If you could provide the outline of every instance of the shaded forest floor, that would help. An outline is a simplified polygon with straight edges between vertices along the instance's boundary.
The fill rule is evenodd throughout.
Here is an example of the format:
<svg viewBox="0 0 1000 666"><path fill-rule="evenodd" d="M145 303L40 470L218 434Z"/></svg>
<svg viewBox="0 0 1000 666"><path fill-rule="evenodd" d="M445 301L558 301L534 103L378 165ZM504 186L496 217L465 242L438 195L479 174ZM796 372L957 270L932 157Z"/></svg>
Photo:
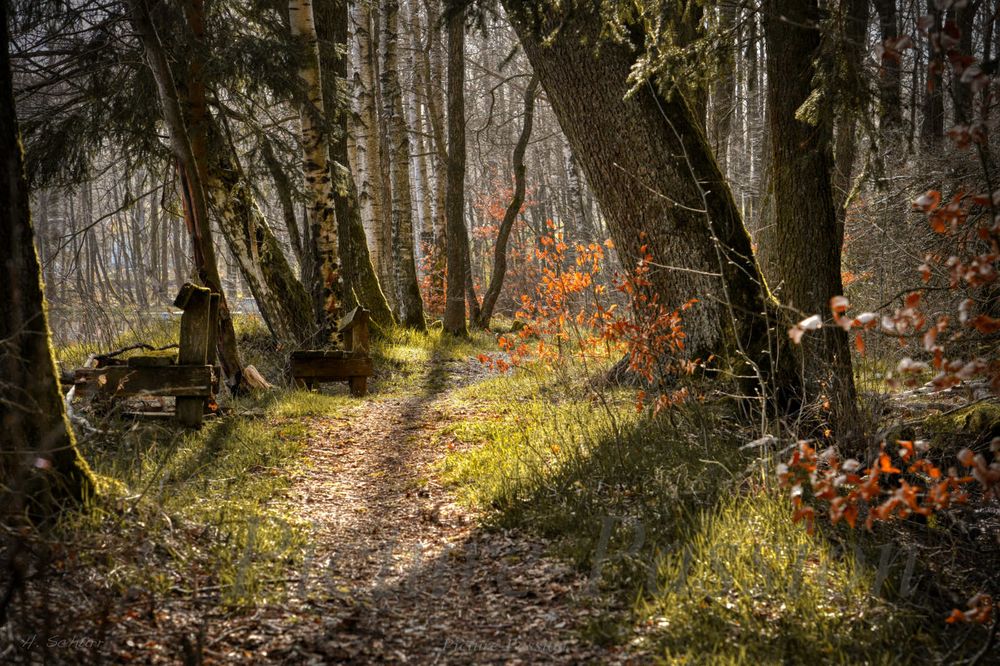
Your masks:
<svg viewBox="0 0 1000 666"><path fill-rule="evenodd" d="M884 526L871 533L824 526L812 534L790 520L790 502L773 484L780 444L745 447L755 436L720 398L696 402L653 417L635 410L633 392L594 384L601 367L531 367L499 374L476 359L496 349L489 336L465 342L396 332L376 345L373 393L361 402L346 396L346 387L328 386L320 393L282 391L232 404L232 412L192 434L154 423L106 419L82 442L86 455L103 480L104 493L88 513L68 516L42 539L4 537L2 559L29 579L0 622L0 662L25 663L579 663L910 663L954 662L977 655L985 642L984 628L944 625L945 614L984 584L996 563L996 508L966 508L931 523ZM940 397L917 409L949 414L948 448L987 438L1000 407L982 402L967 414ZM270 350L254 360L271 377L280 371ZM1000 661L991 651L979 663Z"/></svg>

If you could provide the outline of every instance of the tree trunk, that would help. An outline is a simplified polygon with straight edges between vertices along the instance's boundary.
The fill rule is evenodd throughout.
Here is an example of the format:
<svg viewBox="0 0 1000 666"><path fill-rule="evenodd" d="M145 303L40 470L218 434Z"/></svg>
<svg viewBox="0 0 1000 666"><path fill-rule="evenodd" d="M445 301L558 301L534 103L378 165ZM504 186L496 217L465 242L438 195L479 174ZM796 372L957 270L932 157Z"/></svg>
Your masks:
<svg viewBox="0 0 1000 666"><path fill-rule="evenodd" d="M299 264L301 276L309 275L308 267L309 263L307 249L302 239L294 208L294 204L292 196L292 185L287 173L275 155L271 142L264 137L261 141L261 155L265 165L271 175L282 211L282 215L293 252Z"/></svg>
<svg viewBox="0 0 1000 666"><path fill-rule="evenodd" d="M94 491L94 484L88 466L79 453L66 414L57 376L44 298L40 265L34 244L34 233L30 218L28 185L24 177L23 160L14 105L13 84L10 66L7 4L0 2L0 32L4 43L0 51L0 210L5 211L0 218L0 450L1 513L8 519L26 514L39 518L49 516L63 499L82 501Z"/></svg>
<svg viewBox="0 0 1000 666"><path fill-rule="evenodd" d="M879 75L880 125L882 130L898 133L902 129L903 119L903 112L901 92L901 66L899 61L892 57L882 57ZM899 31L897 13L896 0L874 0L876 9L879 15L880 38L884 42L897 40Z"/></svg>
<svg viewBox="0 0 1000 666"><path fill-rule="evenodd" d="M793 399L798 390L798 377L790 354L778 351L787 335L772 336L771 324L782 320L752 254L750 240L729 189L717 166L698 119L677 89L668 98L648 84L626 98L636 51L627 45L602 39L602 22L598 12L584 3L564 12L541 9L523 0L506 0L505 7L561 125L602 208L623 265L630 271L648 248L656 265L650 276L651 290L662 305L672 310L697 297L699 302L683 314L686 354L707 363L710 357L732 368L738 378L751 372L742 363L752 362L765 391L777 391L780 404ZM593 51L600 42L599 58Z"/></svg>
<svg viewBox="0 0 1000 666"><path fill-rule="evenodd" d="M841 99L839 120L837 120L834 165L834 202L837 220L837 244L843 246L846 210L853 183L854 165L857 155L857 119L854 113L863 113L864 109L856 109ZM870 11L869 0L844 0L845 11L843 37L846 43L842 51L845 58L851 84L855 84L860 88L865 85L863 69Z"/></svg>
<svg viewBox="0 0 1000 666"><path fill-rule="evenodd" d="M311 0L289 0L289 16L292 35L299 43L299 78L303 88L304 98L300 102L299 112L303 155L303 172L306 183L308 219L311 240L312 272L310 283L317 324L319 328L318 338L319 344L326 344L336 333L337 324L342 312L343 298L339 259L338 234L332 178L328 162L329 146L324 126L324 106L318 43Z"/></svg>
<svg viewBox="0 0 1000 666"><path fill-rule="evenodd" d="M939 144L944 135L944 118L943 73L945 66L944 57L941 47L932 39L928 39L928 82L924 89L923 108L923 114L920 132L921 145L925 148L933 148ZM935 7L935 0L927 0L928 14L933 18L933 23L928 30L928 35L940 35L942 27L941 12Z"/></svg>
<svg viewBox="0 0 1000 666"><path fill-rule="evenodd" d="M397 317L401 325L421 331L426 329L422 301L416 276L409 165L410 157L410 142L403 112L397 48L399 4L398 0L383 0L382 8L381 63L381 86L383 97L383 112L388 128L390 169L393 275Z"/></svg>
<svg viewBox="0 0 1000 666"><path fill-rule="evenodd" d="M466 318L466 282L471 279L469 244L464 217L466 151L465 136L464 70L465 12L454 12L448 22L448 149L446 206L447 242L447 264L446 301L443 319L443 327L445 331L454 335L467 335Z"/></svg>
<svg viewBox="0 0 1000 666"><path fill-rule="evenodd" d="M841 244L831 183L833 167L831 149L833 110L828 108L819 109L815 124L803 122L795 116L813 91L814 65L821 38L818 28L820 13L816 0L768 0L765 26L768 48L768 102L772 155L771 190L774 208L777 267L783 282L782 302L803 316L819 315L829 323L831 298L843 293L841 274ZM801 346L805 362L807 401L829 398L835 422L854 426L855 394L849 343L846 333L838 326L832 325L804 336Z"/></svg>
<svg viewBox="0 0 1000 666"><path fill-rule="evenodd" d="M531 79L524 93L524 119L521 133L515 147L512 158L515 183L512 199L506 210L500 225L494 252L494 261L489 285L484 295L480 313L474 323L479 329L488 330L498 296L499 297L506 271L506 250L511 231L524 203L526 173L524 157L531 135L533 123L535 98L539 81L536 74Z"/></svg>
<svg viewBox="0 0 1000 666"><path fill-rule="evenodd" d="M354 28L358 56L356 66L357 70L354 85L358 109L358 126L363 134L357 142L359 158L360 200L366 233L372 241L370 248L372 260L385 294L391 306L395 299L392 289L390 255L388 247L390 239L384 236L385 226L383 222L388 201L388 194L384 185L382 164L387 157L382 153L377 78L377 51L375 47L377 28L373 26L371 1L355 3L353 14Z"/></svg>
<svg viewBox="0 0 1000 666"><path fill-rule="evenodd" d="M225 295L223 291L211 235L207 198L204 186L204 165L199 165L181 104L181 100L169 62L149 10L144 0L129 0L130 17L144 49L146 59L156 83L161 109L170 137L171 148L177 163L185 219L192 242L195 263L201 282L220 296L218 343L220 361L231 390L237 391L242 381L242 366L237 345L235 331ZM200 0L190 0L188 20L199 18ZM201 41L199 26L196 22L192 27L196 43ZM201 104L194 103L191 108L205 108ZM192 122L197 124L200 119L194 118Z"/></svg>
<svg viewBox="0 0 1000 666"><path fill-rule="evenodd" d="M724 51L715 83L712 88L711 139L713 150L719 165L720 171L728 178L731 172L728 164L729 144L733 117L735 113L735 48ZM735 33L738 5L722 1L717 7L720 33Z"/></svg>
<svg viewBox="0 0 1000 666"><path fill-rule="evenodd" d="M446 210L448 149L445 132L442 50L440 20L441 0L424 0L427 16L427 30L426 43L421 61L420 77L424 90L432 138L434 174L434 214L433 227L435 263L431 268L432 275L431 290L438 296L444 294L446 288L443 278L446 272L447 240Z"/></svg>
<svg viewBox="0 0 1000 666"><path fill-rule="evenodd" d="M317 33L319 41L325 112L334 131L329 143L331 168L334 181L334 194L341 262L345 268L344 281L345 308L360 304L370 311L370 319L382 328L393 326L394 318L373 265L361 216L357 192L348 157L349 109L346 87L349 8L347 0L321 0L317 5L318 13Z"/></svg>
<svg viewBox="0 0 1000 666"><path fill-rule="evenodd" d="M276 238L255 199L252 189L235 157L235 147L227 141L213 119L208 118L210 144L215 158L209 165L206 182L211 208L229 248L270 332L287 349L295 349L312 337L316 329L316 324L310 315L311 305L309 293L295 276Z"/></svg>

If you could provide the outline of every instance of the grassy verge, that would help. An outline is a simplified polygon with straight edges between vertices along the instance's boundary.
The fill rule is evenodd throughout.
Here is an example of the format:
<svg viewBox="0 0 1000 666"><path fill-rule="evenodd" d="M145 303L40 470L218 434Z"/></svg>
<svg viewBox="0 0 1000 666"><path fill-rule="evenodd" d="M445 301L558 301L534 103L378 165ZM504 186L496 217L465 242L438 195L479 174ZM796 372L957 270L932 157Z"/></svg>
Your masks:
<svg viewBox="0 0 1000 666"><path fill-rule="evenodd" d="M938 598L932 584L919 583L925 564L918 558L907 575L905 557L892 547L893 531L870 534L822 527L812 534L792 521L789 499L774 487L774 456L741 445L753 439L723 405L695 402L654 415L636 412L631 394L617 390L591 390L585 379L565 369L555 374L530 367L471 387L458 397L478 404L477 413L492 415L453 423L443 434L453 451L443 464L444 475L464 500L482 509L494 524L528 530L556 540L557 550L591 578L593 594L588 601L606 610L587 629L592 640L639 645L665 663L898 663L944 656L965 633L943 623L948 601ZM981 641L971 640L956 653L974 650Z"/></svg>
<svg viewBox="0 0 1000 666"><path fill-rule="evenodd" d="M99 433L81 440L81 449L106 489L89 512L67 517L65 529L78 534L82 552L98 570L114 565L105 582L113 589L141 589L155 595L196 595L207 589L215 602L227 607L244 607L271 600L285 593L284 581L301 561L307 545L308 529L281 501L296 467L301 465L307 430L301 416L338 409L346 399L295 392L274 395L263 401L234 404L236 415L210 421L198 432L181 431L170 425L104 423Z"/></svg>

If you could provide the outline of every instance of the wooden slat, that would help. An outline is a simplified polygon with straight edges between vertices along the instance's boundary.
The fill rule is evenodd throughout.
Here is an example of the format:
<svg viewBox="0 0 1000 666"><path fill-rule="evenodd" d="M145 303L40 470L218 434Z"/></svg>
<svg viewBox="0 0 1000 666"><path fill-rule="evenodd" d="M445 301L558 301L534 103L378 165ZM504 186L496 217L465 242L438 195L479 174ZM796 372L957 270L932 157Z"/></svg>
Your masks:
<svg viewBox="0 0 1000 666"><path fill-rule="evenodd" d="M209 349L214 340L210 327L211 293L209 289L186 284L175 302L184 312L181 318L178 363L186 365L208 365ZM177 419L185 426L195 427L200 426L205 409L205 400L191 397L179 397L176 406ZM186 302L179 304L182 295L186 295Z"/></svg>
<svg viewBox="0 0 1000 666"><path fill-rule="evenodd" d="M74 383L77 388L77 395L82 396L93 395L98 393L110 397L124 397L141 394L157 396L204 397L212 395L213 372L211 366L180 365L153 368L141 367L112 366L98 369L84 368L75 371Z"/></svg>
<svg viewBox="0 0 1000 666"><path fill-rule="evenodd" d="M291 371L294 378L308 379L315 381L344 381L352 377L369 376L373 373L372 361L368 358L355 358L351 359L321 359L304 362L293 359Z"/></svg>

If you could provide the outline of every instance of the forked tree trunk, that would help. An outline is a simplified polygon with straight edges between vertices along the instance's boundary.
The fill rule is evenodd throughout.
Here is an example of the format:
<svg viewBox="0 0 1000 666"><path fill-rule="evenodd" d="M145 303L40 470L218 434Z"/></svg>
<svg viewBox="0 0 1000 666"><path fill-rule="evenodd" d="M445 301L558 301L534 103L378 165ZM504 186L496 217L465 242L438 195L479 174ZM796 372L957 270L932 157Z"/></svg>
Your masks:
<svg viewBox="0 0 1000 666"><path fill-rule="evenodd" d="M446 203L447 245L447 263L446 300L443 319L443 327L446 332L463 336L468 334L466 323L466 289L470 290L470 305L476 302L473 290L466 282L471 281L469 244L464 217L466 151L465 139L464 60L465 12L454 12L448 22L448 147Z"/></svg>
<svg viewBox="0 0 1000 666"><path fill-rule="evenodd" d="M324 107L318 43L311 0L289 0L289 15L292 35L299 43L299 76L305 98L301 100L299 110L303 156L303 171L306 184L307 206L310 229L312 264L311 288L316 319L319 328L318 343L325 344L335 333L338 320L342 312L343 299L333 185L328 161L329 149L328 141L323 125Z"/></svg>
<svg viewBox="0 0 1000 666"><path fill-rule="evenodd" d="M630 271L647 250L653 254L654 269L650 276L651 290L665 308L678 308L693 297L700 301L682 316L687 355L708 362L711 356L756 387L776 396L781 405L793 401L798 392L798 375L791 355L785 351L783 329L774 334L773 323L782 321L754 258L748 234L695 114L678 90L665 97L650 82L629 96L629 78L637 53L628 45L603 39L603 22L598 9L587 3L574 3L572 10L559 11L522 0L505 0L504 6L607 219L609 229L624 266Z"/></svg>
<svg viewBox="0 0 1000 666"><path fill-rule="evenodd" d="M93 480L87 465L79 453L67 419L56 371L44 298L41 273L30 216L28 187L23 170L23 159L15 113L9 54L7 3L0 3L0 35L4 43L0 50L0 210L4 211L0 217L0 489L0 514L8 519L26 514L39 518L48 516L62 499L83 500L93 492Z"/></svg>
<svg viewBox="0 0 1000 666"><path fill-rule="evenodd" d="M525 152L530 139L533 123L535 99L539 82L536 74L531 79L524 93L524 119L521 133L515 147L512 158L515 182L513 195L499 227L496 244L494 248L494 261L489 285L484 294L480 313L474 323L479 329L487 330L498 298L501 292L507 264L507 246L511 231L524 203L526 174L524 159Z"/></svg>
<svg viewBox="0 0 1000 666"><path fill-rule="evenodd" d="M382 33L380 37L381 59L381 81L383 112L388 127L391 204L393 276L397 319L401 325L418 330L426 330L422 301L416 275L409 164L410 156L410 143L402 106L402 95L398 67L398 28L399 0L382 0Z"/></svg>

